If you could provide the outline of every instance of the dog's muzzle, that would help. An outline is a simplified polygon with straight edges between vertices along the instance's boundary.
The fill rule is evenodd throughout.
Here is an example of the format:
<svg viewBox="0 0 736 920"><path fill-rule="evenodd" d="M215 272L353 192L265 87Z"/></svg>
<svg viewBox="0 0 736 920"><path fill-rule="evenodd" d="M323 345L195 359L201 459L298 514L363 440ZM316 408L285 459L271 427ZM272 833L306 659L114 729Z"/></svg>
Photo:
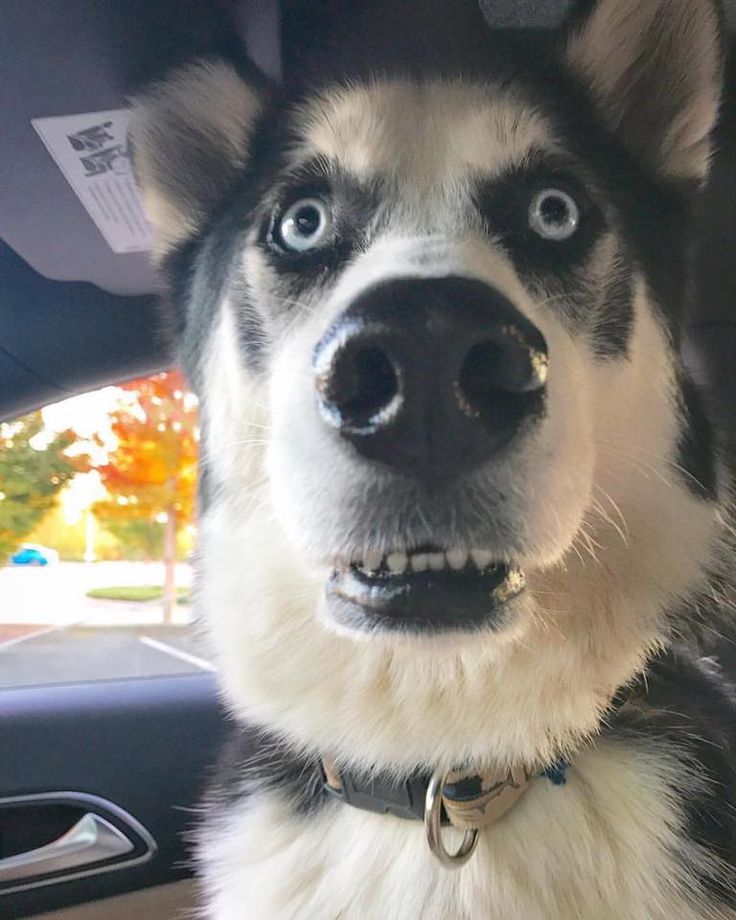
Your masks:
<svg viewBox="0 0 736 920"><path fill-rule="evenodd" d="M397 490L408 485L427 496L427 502L442 502L444 493L485 464L493 463L505 449L544 416L549 351L541 332L500 292L472 278L450 276L438 278L398 278L363 292L326 333L314 349L313 368L318 405L323 422L364 461L377 465L394 476ZM483 547L474 547L469 531L466 548L431 545L398 550L372 560L351 558L345 566L336 566L327 586L329 610L344 626L396 629L471 629L495 623L506 603L524 588L523 573L508 559L496 558ZM493 507L481 511L493 516Z"/></svg>

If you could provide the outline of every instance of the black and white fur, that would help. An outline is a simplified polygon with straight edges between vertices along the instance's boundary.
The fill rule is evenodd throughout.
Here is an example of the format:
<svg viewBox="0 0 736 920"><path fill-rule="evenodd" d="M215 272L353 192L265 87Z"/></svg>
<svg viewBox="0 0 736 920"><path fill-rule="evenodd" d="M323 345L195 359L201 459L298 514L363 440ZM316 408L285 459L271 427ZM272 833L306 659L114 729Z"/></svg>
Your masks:
<svg viewBox="0 0 736 920"><path fill-rule="evenodd" d="M203 432L198 609L213 644L227 701L236 718L262 728L268 744L256 763L240 761L236 739L198 839L206 917L219 920L287 918L580 920L683 920L736 918L736 731L734 697L715 665L691 652L691 626L713 621L729 581L728 479L706 411L677 354L688 291L692 209L707 175L722 80L718 12L710 0L598 0L581 4L553 53L525 57L495 49L484 77L425 73L322 88L285 101L220 61L199 62L175 74L139 100L133 134L138 174L180 318L182 359L201 402ZM316 341L361 292L390 277L474 277L501 291L544 335L551 354L545 417L462 487L432 500L340 445L317 414L310 363ZM480 546L523 566L528 588L511 603L503 629L432 636L337 629L325 608L323 583L335 561L410 550L427 542L465 551ZM320 796L317 763L327 752L346 768L405 772L454 766L571 763L564 787L539 780L504 819L483 831L476 856L461 870L451 873L432 858L419 823L356 810ZM269 228L287 199L317 185L338 214L334 243L315 258L286 258L267 243ZM538 244L523 227L530 189L564 180L585 201L584 222L571 244Z"/></svg>

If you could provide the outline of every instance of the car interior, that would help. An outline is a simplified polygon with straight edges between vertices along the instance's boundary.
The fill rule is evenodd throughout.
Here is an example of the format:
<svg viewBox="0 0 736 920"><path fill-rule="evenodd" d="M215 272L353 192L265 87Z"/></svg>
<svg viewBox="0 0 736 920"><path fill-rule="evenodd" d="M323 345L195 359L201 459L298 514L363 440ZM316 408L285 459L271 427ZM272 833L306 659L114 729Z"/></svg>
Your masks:
<svg viewBox="0 0 736 920"><path fill-rule="evenodd" d="M33 120L122 110L139 89L181 62L210 54L252 63L275 82L333 79L381 68L381 62L419 55L435 61L472 62L490 28L519 31L530 55L566 14L565 0L270 0L4 0L0 4L0 341L0 422L82 392L170 368L176 360L161 313L167 294L153 272L147 251L114 252L33 124ZM187 838L207 777L229 727L212 672L187 675L0 689L0 917L168 919L195 905ZM684 352L720 420L724 437L732 447L736 420L736 72L731 57L713 172L698 218L697 284ZM101 846L92 862L38 860L19 867L18 854L37 853L81 824ZM729 26L736 29L736 0L726 2ZM713 651L736 664L728 644Z"/></svg>

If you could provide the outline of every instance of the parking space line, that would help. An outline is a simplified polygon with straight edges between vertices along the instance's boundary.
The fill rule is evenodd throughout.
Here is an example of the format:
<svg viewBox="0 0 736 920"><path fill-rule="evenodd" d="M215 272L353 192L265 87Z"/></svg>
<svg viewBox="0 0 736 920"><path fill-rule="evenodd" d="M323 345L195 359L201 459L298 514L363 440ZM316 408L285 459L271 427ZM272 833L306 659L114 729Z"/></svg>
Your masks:
<svg viewBox="0 0 736 920"><path fill-rule="evenodd" d="M214 665L204 659L181 650L160 641L147 636L139 636L139 641L143 644L149 647L193 665L201 669L214 672L216 669Z"/></svg>
<svg viewBox="0 0 736 920"><path fill-rule="evenodd" d="M30 640L39 638L68 628L77 624L74 622L45 627L34 632L29 633L4 641L0 641L0 652Z"/></svg>

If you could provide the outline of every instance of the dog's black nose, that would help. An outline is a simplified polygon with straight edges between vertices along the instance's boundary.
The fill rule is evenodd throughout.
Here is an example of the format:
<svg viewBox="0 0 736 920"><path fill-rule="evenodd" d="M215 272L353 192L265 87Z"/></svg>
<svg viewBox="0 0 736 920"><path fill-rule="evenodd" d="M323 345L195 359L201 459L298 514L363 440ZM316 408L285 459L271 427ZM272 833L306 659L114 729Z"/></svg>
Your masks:
<svg viewBox="0 0 736 920"><path fill-rule="evenodd" d="M544 337L502 294L480 281L451 276L425 279L403 278L386 282L363 293L338 319L315 348L313 364L319 403L324 418L365 457L407 474L429 480L449 479L489 459L543 412L548 355Z"/></svg>

